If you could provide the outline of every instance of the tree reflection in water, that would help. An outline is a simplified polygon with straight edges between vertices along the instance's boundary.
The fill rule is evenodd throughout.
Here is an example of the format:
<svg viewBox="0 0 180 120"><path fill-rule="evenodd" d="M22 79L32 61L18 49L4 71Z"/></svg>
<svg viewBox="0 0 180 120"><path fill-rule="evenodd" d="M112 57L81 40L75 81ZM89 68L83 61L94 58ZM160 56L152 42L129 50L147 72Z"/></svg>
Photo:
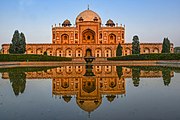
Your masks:
<svg viewBox="0 0 180 120"><path fill-rule="evenodd" d="M142 71L138 68L132 68L132 78L134 86L137 87L139 86L140 78L140 71Z"/></svg>
<svg viewBox="0 0 180 120"><path fill-rule="evenodd" d="M9 78L12 85L13 90L15 95L17 96L20 94L18 93L23 93L25 89L26 85L26 76L25 72L17 71L13 72L9 72Z"/></svg>
<svg viewBox="0 0 180 120"><path fill-rule="evenodd" d="M115 71L113 72L105 73L108 71L97 73L97 70L94 74L92 71L93 69L93 65L89 64L91 65L88 65L84 66L84 70L81 70L85 72L85 74L81 77L84 78L84 79L82 83L83 87L82 87L84 91L91 93L93 91L97 88L96 83L97 85L96 81L99 77L95 75L98 74L102 74L100 78L101 82L97 84L100 84L100 88L104 89L103 88L108 85L110 88L108 89L113 89L119 84L117 84L119 80L124 79L132 76L132 80L135 87L138 87L140 84L140 78L149 77L149 78L154 77L161 77L162 75L163 83L166 86L170 85L171 79L172 76L173 78L173 72L171 71L180 71L179 68L171 68L159 66L130 66L126 67L118 66L114 66L110 67ZM66 76L64 71L60 71L64 73L62 76L57 72L59 69L55 67L44 67L40 68L36 67L34 68L6 68L0 69L0 72L4 73L2 72L8 73L9 78L12 85L12 89L13 89L15 95L18 96L21 92L21 94L25 91L26 83L26 77L30 78L32 73L33 77L41 78L46 76L48 78L50 77L55 78L59 76L64 77ZM69 88L70 83L67 80L60 85L65 88ZM70 98L66 96L65 96L67 102ZM117 74L114 74L114 72L117 72ZM109 74L111 77L113 78L109 78ZM105 68L103 67L97 67L100 68ZM74 69L77 67L73 67ZM51 73L53 74L49 74L49 72ZM76 87L79 87L76 85L75 83ZM101 69L97 69L100 70L101 72ZM105 77L108 76L107 78Z"/></svg>
<svg viewBox="0 0 180 120"><path fill-rule="evenodd" d="M121 78L123 74L122 67L123 66L116 66L116 70L119 80Z"/></svg>
<svg viewBox="0 0 180 120"><path fill-rule="evenodd" d="M41 71L41 72L49 70L47 69L55 68L53 67L24 67L20 68L22 67L19 67L15 68L0 68L0 72L3 73L8 73L8 76L13 90L15 95L18 96L21 92L21 94L25 91L26 85L26 75L27 73L25 72L36 72Z"/></svg>
<svg viewBox="0 0 180 120"><path fill-rule="evenodd" d="M174 69L170 68L157 67L151 66L130 66L126 67L120 66L109 66L111 67L103 66L93 66L92 64L88 64L85 66L61 66L54 68L36 68L32 69L28 68L19 68L6 70L4 69L0 69L0 73L1 72L9 73L8 74L7 78L5 73L2 77L10 79L10 82L15 95L17 96L25 91L26 83L26 78L31 79L46 79L52 78L52 93L55 98L62 98L66 103L70 103L74 95L75 96L76 102L79 107L86 112L90 113L96 110L102 103L103 99L105 99L111 103L117 99L119 99L118 95L126 96L126 78L132 78L132 81L135 87L138 87L140 84L140 78L147 78L162 77L165 86L169 85L171 81L171 77L173 77L173 73ZM64 69L68 67L73 69L69 73L69 69Z"/></svg>
<svg viewBox="0 0 180 120"><path fill-rule="evenodd" d="M171 70L167 69L163 69L165 70L162 70L162 75L165 87L166 86L168 86L170 84L171 80Z"/></svg>
<svg viewBox="0 0 180 120"><path fill-rule="evenodd" d="M168 86L169 85L171 81L171 77L173 77L172 71L173 72L179 71L180 68L169 67L155 66L130 66L127 68L131 68L132 70L132 77L133 83L135 87L138 87L140 83L139 84L140 80L140 76L141 78L143 75L143 73L147 73L149 73L145 75L145 74L144 75L144 77L148 77L146 75L150 74L149 75L149 77L154 77L157 75L155 74L161 72L162 74L162 78L165 86Z"/></svg>

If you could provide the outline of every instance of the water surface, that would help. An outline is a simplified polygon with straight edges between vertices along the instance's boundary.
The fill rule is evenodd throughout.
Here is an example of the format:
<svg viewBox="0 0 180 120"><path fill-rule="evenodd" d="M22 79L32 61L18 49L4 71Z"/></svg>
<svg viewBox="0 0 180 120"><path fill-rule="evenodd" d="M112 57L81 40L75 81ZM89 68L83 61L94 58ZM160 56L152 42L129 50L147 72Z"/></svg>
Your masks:
<svg viewBox="0 0 180 120"><path fill-rule="evenodd" d="M179 69L175 68L151 67L134 67L110 66L97 66L87 65L85 66L61 66L57 67L31 68L16 68L0 69L1 74L0 83L0 119L3 120L69 120L73 119L76 120L117 120L121 119L126 120L130 119L147 120L180 120L180 103L179 105L180 97L180 76Z"/></svg>

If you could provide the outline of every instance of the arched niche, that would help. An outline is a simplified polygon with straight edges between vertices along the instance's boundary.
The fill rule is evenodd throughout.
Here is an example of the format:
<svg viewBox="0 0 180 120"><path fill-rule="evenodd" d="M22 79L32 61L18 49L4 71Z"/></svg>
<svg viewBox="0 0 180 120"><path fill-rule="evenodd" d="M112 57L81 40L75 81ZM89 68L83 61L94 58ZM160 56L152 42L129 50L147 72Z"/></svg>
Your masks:
<svg viewBox="0 0 180 120"><path fill-rule="evenodd" d="M102 50L99 48L95 50L95 57L102 57Z"/></svg>
<svg viewBox="0 0 180 120"><path fill-rule="evenodd" d="M108 36L108 43L111 44L116 44L116 35L112 33Z"/></svg>
<svg viewBox="0 0 180 120"><path fill-rule="evenodd" d="M158 48L154 48L153 51L155 53L159 53L159 49Z"/></svg>
<svg viewBox="0 0 180 120"><path fill-rule="evenodd" d="M106 48L108 49L105 49L105 57L112 57L112 50L110 48Z"/></svg>
<svg viewBox="0 0 180 120"><path fill-rule="evenodd" d="M90 57L88 56L92 56L92 51L89 47L86 51L86 52L85 56Z"/></svg>
<svg viewBox="0 0 180 120"><path fill-rule="evenodd" d="M42 48L39 48L36 50L36 54L43 54L43 52Z"/></svg>
<svg viewBox="0 0 180 120"><path fill-rule="evenodd" d="M88 44L92 44L95 43L95 32L94 31L90 29L87 29L83 31L82 34L82 43Z"/></svg>
<svg viewBox="0 0 180 120"><path fill-rule="evenodd" d="M83 56L82 49L78 48L78 50L77 48L75 52L77 53L75 53L76 57L82 57Z"/></svg>
<svg viewBox="0 0 180 120"><path fill-rule="evenodd" d="M61 35L61 44L69 44L69 35L68 34L65 34Z"/></svg>
<svg viewBox="0 0 180 120"><path fill-rule="evenodd" d="M66 49L65 53L66 55L66 57L72 57L72 50L73 49L70 48Z"/></svg>
<svg viewBox="0 0 180 120"><path fill-rule="evenodd" d="M59 48L57 49L56 50L56 56L61 56L62 58L63 54L63 50Z"/></svg>
<svg viewBox="0 0 180 120"><path fill-rule="evenodd" d="M146 47L145 49L144 47L144 52L145 54L149 54L150 53L150 49Z"/></svg>

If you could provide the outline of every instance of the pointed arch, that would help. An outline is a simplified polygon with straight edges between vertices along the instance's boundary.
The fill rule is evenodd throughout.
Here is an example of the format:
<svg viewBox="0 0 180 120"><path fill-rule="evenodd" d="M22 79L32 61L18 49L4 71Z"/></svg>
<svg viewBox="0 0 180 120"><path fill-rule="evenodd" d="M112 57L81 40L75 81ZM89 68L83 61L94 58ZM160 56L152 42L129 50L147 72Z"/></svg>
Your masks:
<svg viewBox="0 0 180 120"><path fill-rule="evenodd" d="M78 57L83 57L83 53L81 48L79 48L75 50L75 56Z"/></svg>
<svg viewBox="0 0 180 120"><path fill-rule="evenodd" d="M129 48L125 48L125 55L130 55L131 53L131 49Z"/></svg>
<svg viewBox="0 0 180 120"><path fill-rule="evenodd" d="M105 51L105 55L103 56L108 57L112 57L112 50L110 48L106 48Z"/></svg>
<svg viewBox="0 0 180 120"><path fill-rule="evenodd" d="M150 49L146 47L146 49L145 47L143 52L146 54L149 54L150 53Z"/></svg>
<svg viewBox="0 0 180 120"><path fill-rule="evenodd" d="M62 34L61 37L61 44L69 44L69 35L67 34Z"/></svg>
<svg viewBox="0 0 180 120"><path fill-rule="evenodd" d="M43 52L42 48L39 48L36 50L36 54L43 54Z"/></svg>
<svg viewBox="0 0 180 120"><path fill-rule="evenodd" d="M72 54L72 50L73 49L70 48L66 49L65 53L66 55L66 57L72 57L73 55Z"/></svg>
<svg viewBox="0 0 180 120"><path fill-rule="evenodd" d="M48 48L47 50L46 48L47 55L53 56L51 55L53 55L53 51L52 48Z"/></svg>
<svg viewBox="0 0 180 120"><path fill-rule="evenodd" d="M63 55L63 50L59 48L57 49L56 50L56 56L58 56L62 57Z"/></svg>
<svg viewBox="0 0 180 120"><path fill-rule="evenodd" d="M112 33L110 35L109 33L108 39L108 43L111 44L116 44L116 35Z"/></svg>
<svg viewBox="0 0 180 120"><path fill-rule="evenodd" d="M27 54L33 54L33 49L32 48L28 48L27 50Z"/></svg>
<svg viewBox="0 0 180 120"><path fill-rule="evenodd" d="M159 53L159 49L158 48L154 48L153 51L153 53Z"/></svg>
<svg viewBox="0 0 180 120"><path fill-rule="evenodd" d="M95 57L102 57L102 50L99 48L98 47L95 51Z"/></svg>
<svg viewBox="0 0 180 120"><path fill-rule="evenodd" d="M82 34L82 43L90 44L95 43L96 39L95 41L95 32L94 31L90 29L87 29L83 31Z"/></svg>

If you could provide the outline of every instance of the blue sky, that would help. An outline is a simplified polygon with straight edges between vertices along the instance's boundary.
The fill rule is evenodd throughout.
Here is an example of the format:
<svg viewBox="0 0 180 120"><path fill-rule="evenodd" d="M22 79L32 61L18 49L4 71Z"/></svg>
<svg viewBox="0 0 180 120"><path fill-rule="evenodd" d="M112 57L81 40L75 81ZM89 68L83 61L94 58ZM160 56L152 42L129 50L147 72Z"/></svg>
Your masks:
<svg viewBox="0 0 180 120"><path fill-rule="evenodd" d="M0 0L0 44L7 43L11 43L12 36L15 30L19 30L19 31L24 33L26 37L27 43L51 43L51 25L61 23L66 19L70 20L72 24L75 24L75 19L78 14L83 11L87 9L88 3L91 10L97 12L100 16L104 25L108 19L112 19L115 23L122 24L126 24L126 42L132 42L133 35L138 35L141 43L146 42L162 42L164 37L169 37L170 41L174 43L174 46L180 46L180 0Z"/></svg>

